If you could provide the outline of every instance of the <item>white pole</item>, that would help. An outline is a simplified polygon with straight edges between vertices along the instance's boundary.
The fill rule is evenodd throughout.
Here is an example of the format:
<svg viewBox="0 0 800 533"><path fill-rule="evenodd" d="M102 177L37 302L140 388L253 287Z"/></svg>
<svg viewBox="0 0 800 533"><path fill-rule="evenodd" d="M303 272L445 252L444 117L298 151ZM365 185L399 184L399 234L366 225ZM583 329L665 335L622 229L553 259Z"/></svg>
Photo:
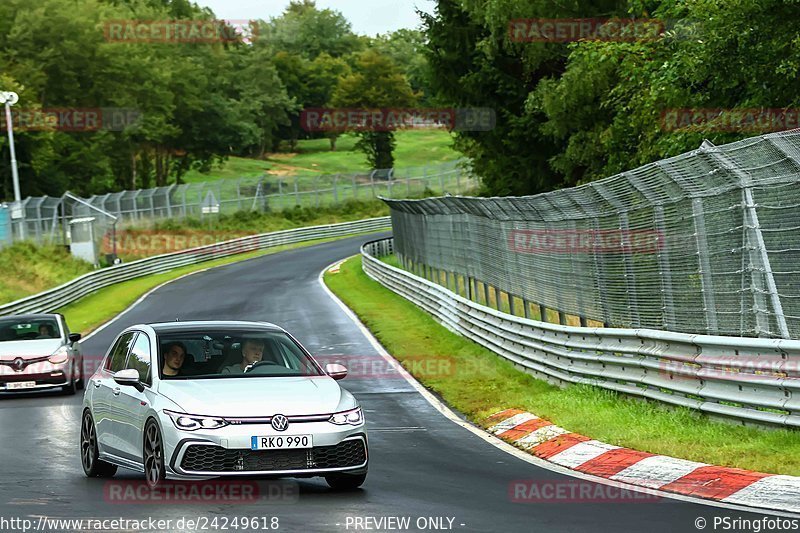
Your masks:
<svg viewBox="0 0 800 533"><path fill-rule="evenodd" d="M18 210L22 210L21 196L15 151L12 122L12 118L10 106L15 104L18 100L18 95L13 92L0 92L0 102L5 103L5 113L8 137L9 141L10 159L12 171L12 178L14 191L15 203ZM24 215L21 225L21 237L24 238L25 230Z"/></svg>

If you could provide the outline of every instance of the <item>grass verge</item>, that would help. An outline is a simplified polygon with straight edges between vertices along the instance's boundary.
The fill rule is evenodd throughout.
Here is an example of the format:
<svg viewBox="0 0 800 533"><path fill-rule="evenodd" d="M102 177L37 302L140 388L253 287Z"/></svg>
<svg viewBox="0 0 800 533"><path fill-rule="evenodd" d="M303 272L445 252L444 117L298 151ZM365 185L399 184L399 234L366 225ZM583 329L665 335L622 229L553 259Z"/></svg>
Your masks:
<svg viewBox="0 0 800 533"><path fill-rule="evenodd" d="M690 460L779 474L800 475L800 432L782 429L770 430L716 422L686 408L673 408L620 395L611 391L589 386L574 386L564 389L558 388L518 370L509 362L467 339L450 332L421 309L372 280L362 272L360 256L345 262L337 274L326 273L324 279L329 288L353 310L387 350L427 387L475 423L485 426L484 420L492 413L509 408L525 409L567 429L611 444ZM432 361L436 364L419 364L421 360Z"/></svg>
<svg viewBox="0 0 800 533"><path fill-rule="evenodd" d="M167 272L138 278L106 287L57 310L64 314L71 330L85 335L109 320L126 309L145 293L163 283L189 273L211 268L279 252L337 240L344 237L332 237L255 251L178 268Z"/></svg>

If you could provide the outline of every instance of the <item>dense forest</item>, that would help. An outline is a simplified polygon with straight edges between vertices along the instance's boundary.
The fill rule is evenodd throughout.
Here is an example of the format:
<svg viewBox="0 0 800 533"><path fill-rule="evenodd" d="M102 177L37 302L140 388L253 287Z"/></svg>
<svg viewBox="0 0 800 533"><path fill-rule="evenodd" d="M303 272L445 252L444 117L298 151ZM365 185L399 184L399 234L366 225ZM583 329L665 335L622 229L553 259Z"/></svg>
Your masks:
<svg viewBox="0 0 800 533"><path fill-rule="evenodd" d="M718 144L761 133L763 128L664 127L664 114L676 109L797 109L800 83L800 0L579 0L565 4L544 0L439 0L432 14L421 13L423 26L371 37L356 34L338 11L318 8L312 0L293 1L282 14L238 28L226 27L218 39L141 39L119 30L119 21L213 21L216 15L185 0L4 0L0 5L0 90L19 92L18 113L40 110L115 110L136 118L111 128L17 127L16 144L23 195L60 195L67 189L83 195L177 183L189 169L208 169L227 156L261 157L268 153L293 150L298 139L327 136L334 150L338 132L307 131L300 122L304 108L492 108L497 121L490 131L454 131L455 147L471 160L487 194L530 194L593 180L697 147L705 137ZM640 39L525 40L510 31L514 20L599 18L663 20L659 34ZM359 131L359 146L372 168L392 166L392 131ZM7 140L0 140L0 197L12 198Z"/></svg>
<svg viewBox="0 0 800 533"><path fill-rule="evenodd" d="M304 131L299 122L302 109L312 107L386 105L402 95L407 105L424 104L422 38L420 31L402 30L375 37L355 35L341 13L316 7L312 0L293 1L282 15L266 20L249 21L244 28L224 27L214 35L205 30L214 26L215 14L185 0L4 0L0 5L0 90L18 92L20 99L14 108L15 142L23 195L60 195L66 190L83 195L177 183L189 168L207 169L220 159L232 155L255 157L279 150L292 150L297 139L328 136L334 149L336 134ZM1 198L13 199L8 145L4 135L0 141ZM165 24L147 34L137 33L136 21L209 21L209 25L173 25L173 35L182 28L183 34L172 40ZM35 119L55 112L54 123ZM363 97L368 85L370 100ZM84 118L96 111L95 119Z"/></svg>

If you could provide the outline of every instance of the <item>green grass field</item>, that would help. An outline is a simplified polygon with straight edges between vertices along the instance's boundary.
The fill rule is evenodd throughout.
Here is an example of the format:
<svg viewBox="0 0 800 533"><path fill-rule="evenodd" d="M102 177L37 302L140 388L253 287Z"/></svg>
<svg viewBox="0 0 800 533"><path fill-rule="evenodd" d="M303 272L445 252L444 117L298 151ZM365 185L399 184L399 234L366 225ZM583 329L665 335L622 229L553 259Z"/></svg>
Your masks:
<svg viewBox="0 0 800 533"><path fill-rule="evenodd" d="M683 408L678 409L627 397L596 387L577 386L561 389L517 370L511 363L465 338L452 333L419 308L366 276L361 269L361 257L355 257L344 263L338 274L325 273L325 282L359 317L378 339L414 376L451 406L481 426L490 414L509 408L517 408L529 411L565 428L611 444L690 460L779 474L800 475L800 432L787 430L745 427L713 421L696 412ZM424 372L424 369L441 369L444 362L450 372ZM432 365L420 364L420 361L432 361Z"/></svg>
<svg viewBox="0 0 800 533"><path fill-rule="evenodd" d="M260 176L264 174L273 175L277 178L289 176L314 176L326 174L347 173L369 170L364 154L354 149L357 139L354 135L345 134L338 139L336 151L331 152L328 139L298 140L297 153L281 153L271 154L264 160L235 157L231 157L220 166L212 168L210 172L204 173L194 170L187 173L182 180L187 183L207 182L225 178L230 179ZM395 167L399 169L435 164L458 159L462 156L451 147L453 137L445 130L408 130L396 132Z"/></svg>

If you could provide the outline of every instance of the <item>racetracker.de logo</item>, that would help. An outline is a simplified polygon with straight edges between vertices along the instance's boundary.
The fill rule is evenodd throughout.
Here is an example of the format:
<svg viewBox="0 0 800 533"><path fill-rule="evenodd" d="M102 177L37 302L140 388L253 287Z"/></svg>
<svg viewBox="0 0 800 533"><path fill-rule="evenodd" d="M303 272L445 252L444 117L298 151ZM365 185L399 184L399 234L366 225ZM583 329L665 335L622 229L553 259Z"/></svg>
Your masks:
<svg viewBox="0 0 800 533"><path fill-rule="evenodd" d="M127 108L106 107L102 108L57 108L25 109L11 108L12 125L15 130L22 131L53 131L80 132L105 130L112 131L122 131L127 127L137 124L141 117L141 112L135 109ZM5 115L0 114L3 128L7 128Z"/></svg>
<svg viewBox="0 0 800 533"><path fill-rule="evenodd" d="M399 129L417 129L440 128L457 131L490 131L495 127L496 119L494 110L490 108L392 108L370 109L346 108L310 108L302 110L300 118L300 126L307 132L383 131L391 131Z"/></svg>
<svg viewBox="0 0 800 533"><path fill-rule="evenodd" d="M249 480L164 481L156 487L151 487L143 480L109 480L104 486L104 500L111 504L213 504L296 503L299 497L299 487L297 483L289 480L257 481Z"/></svg>
<svg viewBox="0 0 800 533"><path fill-rule="evenodd" d="M508 235L508 244L511 251L527 254L570 253L637 253L642 254L655 253L663 247L663 233L655 230L624 230L620 229L608 230L526 230L516 229L510 231Z"/></svg>
<svg viewBox="0 0 800 533"><path fill-rule="evenodd" d="M636 491L613 485L608 485L573 479L567 480L514 480L509 484L508 491L510 500L514 503L543 503L547 504L560 503L649 503L661 501L661 497L656 493L646 489Z"/></svg>
<svg viewBox="0 0 800 533"><path fill-rule="evenodd" d="M531 18L529 19L514 19L509 22L509 35L511 40L517 42L556 42L560 43L584 40L607 41L637 41L654 40L664 33L665 25L663 21L655 19L564 18Z"/></svg>
<svg viewBox="0 0 800 533"><path fill-rule="evenodd" d="M208 43L253 42L258 36L259 26L257 21L253 20L109 20L104 23L104 35L106 40L112 42L139 43Z"/></svg>
<svg viewBox="0 0 800 533"><path fill-rule="evenodd" d="M750 132L754 133L784 131L800 127L800 108L773 109L767 108L750 108L734 109L712 108L679 108L662 111L660 121L662 131L741 132Z"/></svg>

